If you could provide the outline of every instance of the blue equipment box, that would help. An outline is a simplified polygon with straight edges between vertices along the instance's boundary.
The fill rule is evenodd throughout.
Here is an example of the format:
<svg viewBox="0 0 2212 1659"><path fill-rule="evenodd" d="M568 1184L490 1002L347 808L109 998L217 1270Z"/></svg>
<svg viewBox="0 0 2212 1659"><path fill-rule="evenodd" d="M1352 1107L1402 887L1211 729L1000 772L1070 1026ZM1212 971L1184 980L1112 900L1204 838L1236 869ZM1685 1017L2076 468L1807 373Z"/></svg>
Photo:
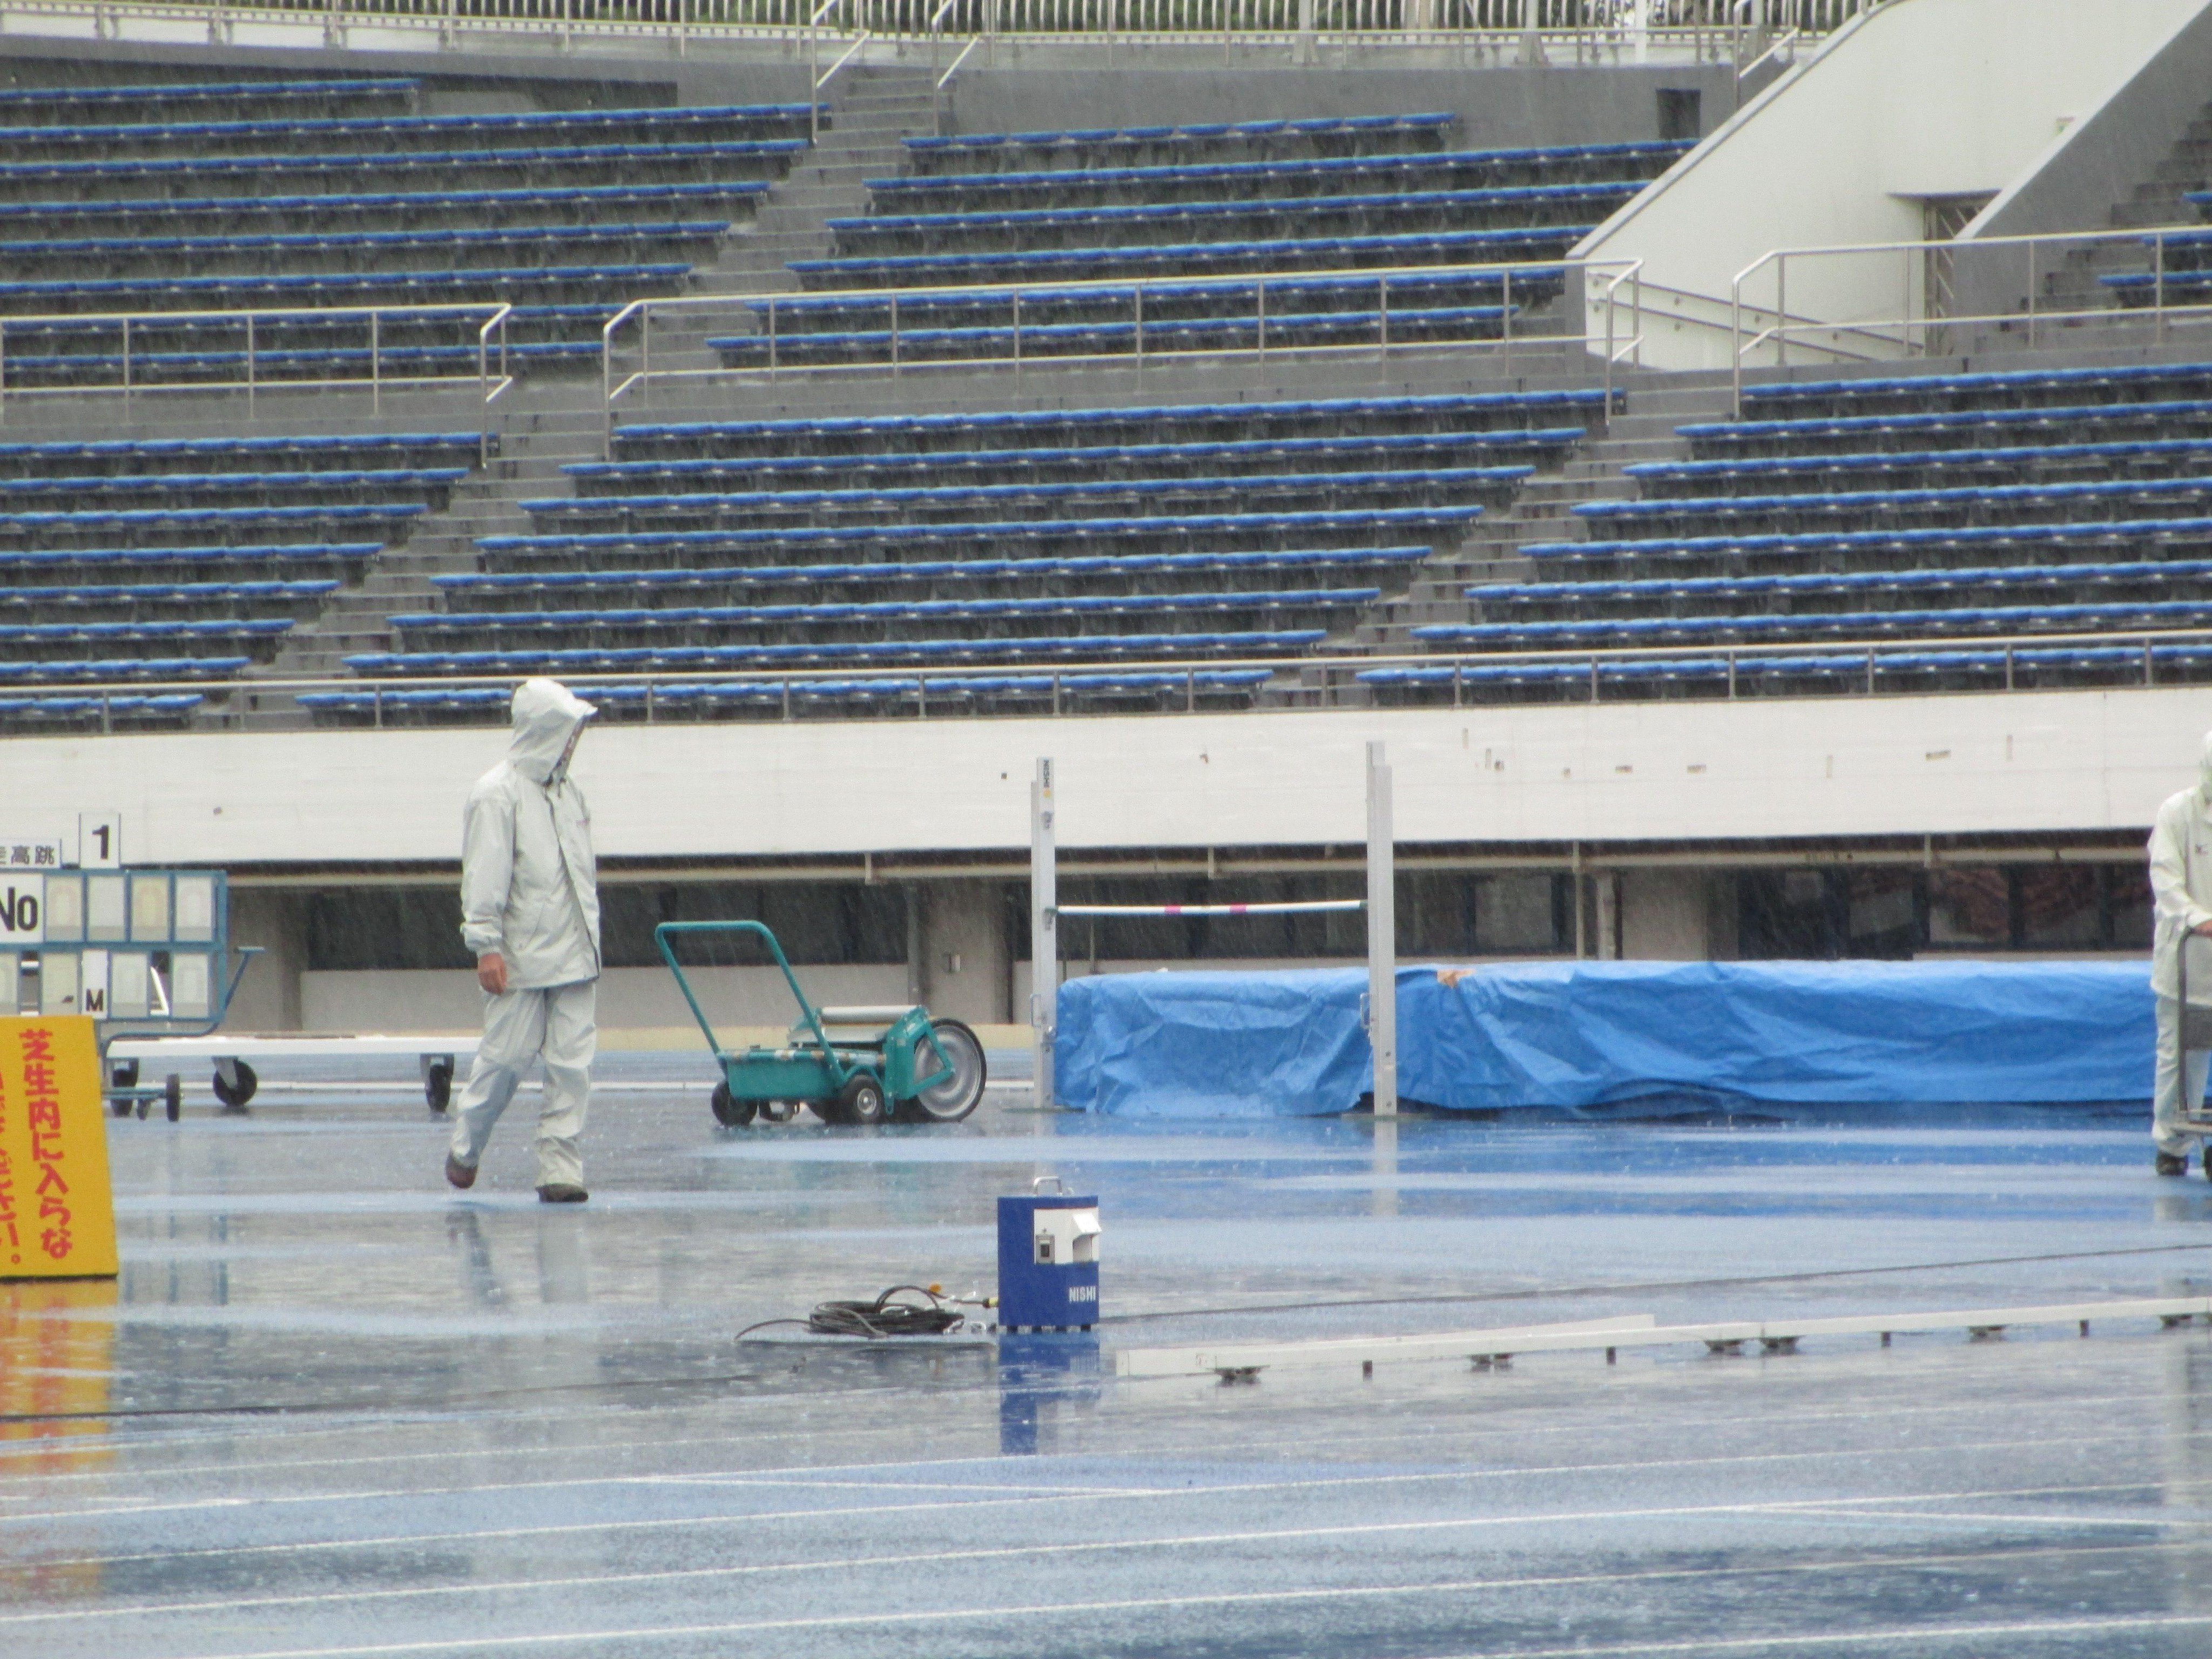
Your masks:
<svg viewBox="0 0 2212 1659"><path fill-rule="evenodd" d="M1091 1330L1099 1314L1098 1247L1100 1233L1097 1197L1062 1194L999 1199L999 1322L1003 1329Z"/></svg>

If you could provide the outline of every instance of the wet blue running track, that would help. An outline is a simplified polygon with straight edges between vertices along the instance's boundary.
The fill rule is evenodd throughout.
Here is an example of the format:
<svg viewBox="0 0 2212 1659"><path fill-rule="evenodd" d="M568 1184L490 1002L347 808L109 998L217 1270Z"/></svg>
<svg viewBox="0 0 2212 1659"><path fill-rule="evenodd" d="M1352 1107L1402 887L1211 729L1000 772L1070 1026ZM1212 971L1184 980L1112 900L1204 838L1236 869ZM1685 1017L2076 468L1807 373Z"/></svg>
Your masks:
<svg viewBox="0 0 2212 1659"><path fill-rule="evenodd" d="M1162 1126L1029 1113L1009 1094L953 1130L714 1129L686 1055L612 1059L587 1143L591 1205L545 1209L532 1197L525 1123L507 1125L465 1198L438 1181L442 1131L401 1088L264 1092L251 1118L116 1124L112 1138L126 1270L117 1290L0 1290L1 1652L73 1656L1084 1656L2158 1655L2212 1653L2212 1333L2115 1325L2094 1335L1809 1340L1795 1357L1719 1358L1686 1351L1528 1357L1488 1374L1454 1363L1265 1374L1255 1386L1113 1378L1117 1346L1404 1332L1646 1311L1662 1320L1980 1306L2200 1291L2212 1285L2212 1184L2154 1178L2143 1127L2126 1119L2002 1114L1961 1128L1329 1121ZM993 1200L1049 1172L1103 1200L1106 1324L1097 1336L854 1349L731 1340L739 1327L902 1282L990 1287Z"/></svg>

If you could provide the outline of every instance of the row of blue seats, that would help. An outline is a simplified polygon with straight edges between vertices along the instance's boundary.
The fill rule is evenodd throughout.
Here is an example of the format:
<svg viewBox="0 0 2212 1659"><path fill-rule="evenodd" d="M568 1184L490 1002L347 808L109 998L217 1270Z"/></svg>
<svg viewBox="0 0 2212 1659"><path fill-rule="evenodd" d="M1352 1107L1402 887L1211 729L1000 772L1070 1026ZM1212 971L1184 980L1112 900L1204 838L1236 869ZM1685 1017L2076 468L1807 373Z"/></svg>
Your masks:
<svg viewBox="0 0 2212 1659"><path fill-rule="evenodd" d="M1795 559L1830 555L1881 554L1947 557L1992 548L2044 550L2128 544L2183 542L2197 545L2212 538L2212 517L2108 521L1820 532L1620 540L1527 544L1519 551L1538 560L1709 560L1779 556Z"/></svg>
<svg viewBox="0 0 2212 1659"><path fill-rule="evenodd" d="M1164 276L1191 275L1215 270L1237 273L1262 270L1298 270L1391 264L1465 263L1556 258L1590 231L1588 224L1543 228L1424 232L1360 236L1202 242L1096 248L803 259L787 263L806 285L891 286L908 282L933 282L943 286L975 281L1031 281L1050 271L1080 280L1108 280L1155 272Z"/></svg>
<svg viewBox="0 0 2212 1659"><path fill-rule="evenodd" d="M310 528L374 526L390 538L429 510L421 502L355 505L321 504L241 507L170 507L75 512L0 512L0 547L50 544L55 539L112 532L195 531L211 535L287 527Z"/></svg>
<svg viewBox="0 0 2212 1659"><path fill-rule="evenodd" d="M250 254L467 248L507 249L520 245L569 246L714 240L728 233L733 222L723 219L641 222L597 224L493 226L334 232L263 233L228 235L67 238L0 242L0 259L13 263L101 256L143 260L222 257Z"/></svg>
<svg viewBox="0 0 2212 1659"><path fill-rule="evenodd" d="M1875 374L1857 378L1810 381L1779 380L1746 386L1745 404L1769 406L1799 404L1849 412L1900 404L1906 410L1929 411L1934 405L1977 409L2002 407L2016 399L2032 403L2054 393L2076 399L2103 392L2122 401L2138 401L2146 391L2193 387L2212 393L2212 363L2103 365L2081 368L2044 368L1903 376Z"/></svg>
<svg viewBox="0 0 2212 1659"><path fill-rule="evenodd" d="M1872 471L1889 475L1954 474L1977 471L2004 474L2076 467L2117 470L2130 466L2201 464L2212 457L2212 437L2019 446L1911 452L1883 452L1743 457L1707 460L1638 462L1622 469L1647 492L1738 480L1772 485L1805 479L1815 486L1832 477Z"/></svg>
<svg viewBox="0 0 2212 1659"><path fill-rule="evenodd" d="M916 174L866 180L871 195L891 198L916 196L986 197L1004 194L1037 194L1060 198L1109 188L1127 189L1157 199L1182 186L1249 185L1279 188L1284 185L1377 178L1418 178L1442 173L1540 171L1603 162L1637 166L1676 158L1690 147L1679 142L1635 144L1413 153L1213 163L945 175Z"/></svg>
<svg viewBox="0 0 2212 1659"><path fill-rule="evenodd" d="M419 91L421 82L413 77L252 81L225 82L185 82L116 86L12 87L0 89L0 111L57 106L97 106L121 104L275 102L314 102L367 97L410 100Z"/></svg>
<svg viewBox="0 0 2212 1659"><path fill-rule="evenodd" d="M2146 273L2106 274L2099 277L2100 284L2115 291L2124 304L2142 305L2154 303L2162 296L2168 303L2201 304L2203 293L2212 283L2212 270L2185 266L2176 263L2182 256L2180 250L2169 250L2162 270Z"/></svg>
<svg viewBox="0 0 2212 1659"><path fill-rule="evenodd" d="M1254 120L1235 123L1182 124L1175 125L909 137L902 141L911 154L1046 148L1065 145L1102 145L1120 143L1269 137L1288 132L1312 136L1352 133L1442 132L1456 125L1459 117L1452 112L1362 116Z"/></svg>
<svg viewBox="0 0 2212 1659"><path fill-rule="evenodd" d="M825 222L840 238L941 234L958 236L982 231L1072 227L1082 229L1220 219L1307 217L1340 214L1441 212L1475 215L1492 210L1564 205L1582 207L1592 203L1623 198L1642 188L1640 180L1344 195L1235 198L1222 200L917 214L879 214L830 218Z"/></svg>
<svg viewBox="0 0 2212 1659"><path fill-rule="evenodd" d="M21 609L58 605L100 607L203 605L225 604L283 605L319 600L337 591L343 583L335 579L297 580L202 581L129 585L10 586L0 581L0 607Z"/></svg>
<svg viewBox="0 0 2212 1659"><path fill-rule="evenodd" d="M345 374L366 380L373 368L369 348L256 351L252 359L258 380L269 384L290 378L319 379ZM130 360L138 384L151 385L204 380L232 380L243 377L248 361L245 351L134 352ZM8 373L12 384L118 384L124 360L119 353L19 355L8 360ZM386 377L434 366L447 370L472 367L479 359L476 345L435 347L381 347L374 355L374 368ZM515 374L538 363L598 362L601 349L596 341L510 343L504 355L504 369ZM494 350L489 368L496 374L502 366L499 352Z"/></svg>
<svg viewBox="0 0 2212 1659"><path fill-rule="evenodd" d="M1936 591L1983 587L2052 586L2194 581L2212 578L2212 560L2173 559L2125 562L1951 567L1793 574L1738 575L1689 578L1487 584L1469 586L1465 592L1486 612L1500 607L1617 605L1648 609L1685 599L1771 600L1808 594Z"/></svg>
<svg viewBox="0 0 2212 1659"><path fill-rule="evenodd" d="M772 186L768 179L335 194L0 202L0 225L11 219L48 221L95 218L275 216L292 220L331 215L475 213L512 209L643 205L701 201L721 202L761 196Z"/></svg>
<svg viewBox="0 0 2212 1659"><path fill-rule="evenodd" d="M1534 473L1532 465L1279 474L1231 474L1190 477L1129 477L1000 484L921 485L897 488L524 498L516 504L534 520L647 517L686 514L744 515L949 511L1000 506L1022 508L1033 504L1232 495L1244 500L1287 494L1392 495L1472 492L1501 497Z"/></svg>
<svg viewBox="0 0 2212 1659"><path fill-rule="evenodd" d="M2146 513L2172 512L2173 507L2212 498L2212 477L2185 477L1841 492L1595 501L1574 505L1572 514L1595 526L1650 524L1668 525L1747 520L1859 520L1984 513L2008 514L2070 507L2108 513L2119 507L2138 507Z"/></svg>
<svg viewBox="0 0 2212 1659"><path fill-rule="evenodd" d="M1195 612L1340 610L1371 604L1382 595L1378 586L1340 588L758 605L613 608L562 611L438 611L392 615L389 625L408 635L532 629L578 633L794 629L870 624L936 623L1032 619L1097 618Z"/></svg>
<svg viewBox="0 0 2212 1659"><path fill-rule="evenodd" d="M604 711L623 714L738 710L778 712L787 708L874 706L891 702L931 708L977 702L1040 702L1057 696L1072 700L1188 696L1210 697L1252 693L1273 677L1272 670L1249 669L1158 672L955 675L851 678L677 681L653 684L577 682L574 689ZM514 694L506 688L444 688L416 690L397 686L376 690L302 693L296 701L316 714L374 719L418 714L475 714L504 721Z"/></svg>
<svg viewBox="0 0 2212 1659"><path fill-rule="evenodd" d="M118 143L140 149L167 143L204 146L234 141L252 142L489 134L540 135L668 130L678 131L734 125L805 126L811 112L807 104L783 106L672 106L624 109L153 123L94 125L0 127L0 149L31 150L52 140L82 146Z"/></svg>
<svg viewBox="0 0 2212 1659"><path fill-rule="evenodd" d="M1381 690L1451 691L1545 687L1572 694L1588 690L1594 672L1603 684L1621 689L1701 686L1717 692L1729 683L1786 682L1796 690L1814 681L1843 690L1864 690L1869 673L1894 681L1897 677L1996 679L2048 674L2061 679L2088 674L2141 677L2146 655L2143 647L2130 646L1942 650L1883 648L1865 653L1823 654L1812 651L1771 656L1545 659L1376 669L1357 673L1356 680ZM2212 663L2212 646L2155 645L2148 653L2159 668L2190 669Z"/></svg>
<svg viewBox="0 0 2212 1659"><path fill-rule="evenodd" d="M948 435L971 443L979 437L1004 434L1020 441L1041 430L1086 434L1100 428L1152 434L1164 430L1197 431L1221 426L1340 428L1354 422L1367 426L1400 421L1494 422L1506 428L1517 417L1533 420L1567 414L1602 419L1607 411L1607 393L1597 387L1558 390L1089 408L629 424L616 428L612 442L618 456L659 449L692 454L726 446L773 446L779 453L798 453L821 444L867 444L879 448L897 439L927 441ZM1612 408L1625 408L1624 395L1615 392Z"/></svg>
<svg viewBox="0 0 2212 1659"><path fill-rule="evenodd" d="M28 661L0 661L0 684L151 683L230 678L252 665L254 659L246 655L213 655L161 658L118 658Z"/></svg>
<svg viewBox="0 0 2212 1659"><path fill-rule="evenodd" d="M2212 426L2212 398L2099 404L2016 408L2009 407L1792 419L1693 422L1677 427L1677 434L1690 440L1698 451L1724 445L1820 443L1845 438L1894 434L1918 437L1929 434L2041 428L2061 432L2081 429L2110 441L2110 428L2119 424L2141 428L2156 435L2175 435L2173 428Z"/></svg>
<svg viewBox="0 0 2212 1659"><path fill-rule="evenodd" d="M295 628L293 619L272 618L9 623L0 626L0 650L19 646L47 646L58 642L82 643L89 647L111 646L121 642L169 642L210 640L228 642L247 641L264 642L277 639Z"/></svg>
<svg viewBox="0 0 2212 1659"><path fill-rule="evenodd" d="M104 465L147 471L161 461L179 461L199 465L220 460L250 462L272 458L295 463L322 457L356 465L361 455L390 453L409 457L448 455L467 465L474 463L489 439L489 453L499 453L499 434L471 432L408 433L400 432L298 436L125 439L0 442L0 476L51 466L69 466L88 472Z"/></svg>
<svg viewBox="0 0 2212 1659"><path fill-rule="evenodd" d="M10 577L23 573L40 574L63 569L85 569L106 574L137 574L149 568L204 569L217 567L266 566L356 568L377 556L386 544L377 542L222 544L207 546L43 550L0 549L0 576Z"/></svg>
<svg viewBox="0 0 2212 1659"><path fill-rule="evenodd" d="M761 665L939 660L952 662L1019 659L1119 657L1143 660L1186 655L1245 656L1293 654L1305 652L1327 638L1322 629L1221 632L1040 636L1017 639L823 642L718 647L519 649L504 651L361 653L343 659L359 675L456 677L707 672Z"/></svg>
<svg viewBox="0 0 2212 1659"><path fill-rule="evenodd" d="M1134 320L1024 325L1018 333L1023 355L1061 356L1134 352L1140 343L1146 352L1246 349L1261 342L1284 348L1501 337L1507 316L1521 313L1518 307L1489 306L1273 314L1264 320L1231 317L1146 321L1140 331ZM732 367L844 361L889 361L895 345L902 360L959 361L1012 356L1018 335L1013 326L969 325L958 327L808 331L775 337L763 334L713 337L705 343Z"/></svg>
<svg viewBox="0 0 2212 1659"><path fill-rule="evenodd" d="M498 535L477 538L489 569L552 560L575 561L605 570L623 558L665 560L684 555L737 556L744 551L881 547L890 558L949 544L984 557L984 547L1073 542L1092 546L1112 542L1226 543L1233 539L1298 546L1334 535L1364 540L1394 532L1458 536L1482 514L1478 504L1270 513L1184 514L1158 517L1111 517L957 523L888 523L740 530L632 531L554 535Z"/></svg>
<svg viewBox="0 0 2212 1659"><path fill-rule="evenodd" d="M122 179L198 179L215 175L253 179L295 173L368 175L387 173L427 173L443 179L484 171L549 170L580 173L619 167L628 173L678 162L724 167L761 162L777 171L809 148L806 139L796 138L536 146L474 150L266 154L243 155L129 156L106 159L0 160L0 190L42 183L90 184Z"/></svg>
<svg viewBox="0 0 2212 1659"><path fill-rule="evenodd" d="M1905 634L2094 632L2123 629L2203 627L2212 622L2212 599L2117 603L1949 608L1824 613L1729 615L1419 625L1410 632L1425 644L1499 648L1569 647L1607 640L1629 644L1656 639L1689 638L1750 641L1816 635L1858 638Z"/></svg>
<svg viewBox="0 0 2212 1659"><path fill-rule="evenodd" d="M1354 309L1438 303L1444 299L1501 299L1509 285L1516 299L1529 301L1555 295L1564 283L1565 267L1431 273L1413 272L1377 276L1257 276L1248 281L1154 282L1123 286L1041 286L1019 289L937 290L911 295L855 297L838 291L747 301L744 306L767 327L770 315L781 331L821 320L878 319L886 325L894 309L903 324L921 325L950 314L1006 318L1018 299L1024 319L1049 324L1070 314L1133 315L1133 299L1141 289L1147 319L1218 314L1256 315L1263 289L1267 308L1331 309L1331 300Z"/></svg>
<svg viewBox="0 0 2212 1659"><path fill-rule="evenodd" d="M264 302L289 305L341 304L358 296L373 304L389 299L429 303L465 303L505 300L513 290L581 287L623 292L667 290L682 283L693 268L686 263L648 263L605 266L532 266L437 271L393 271L21 281L0 280L0 305L48 303L82 311L130 309L140 302L178 302L204 308Z"/></svg>
<svg viewBox="0 0 2212 1659"><path fill-rule="evenodd" d="M482 604L488 599L512 593L530 596L629 592L643 594L672 588L694 592L759 590L787 586L818 592L839 586L970 586L990 583L1050 585L1058 592L1088 581L1150 583L1206 575L1382 568L1403 571L1429 557L1430 547L1413 544L1258 552L1215 552L774 566L739 566L629 570L438 574L430 579L441 592Z"/></svg>
<svg viewBox="0 0 2212 1659"><path fill-rule="evenodd" d="M1085 447L1030 447L901 453L580 462L564 464L560 470L584 487L622 487L640 480L718 479L791 474L927 473L938 477L963 471L1133 469L1160 477L1159 468L1231 464L1258 459L1285 462L1369 457L1399 462L1474 452L1557 452L1572 447L1586 434L1580 426L1540 428L1326 436Z"/></svg>
<svg viewBox="0 0 2212 1659"><path fill-rule="evenodd" d="M135 724L150 720L180 723L203 705L206 699L201 694L170 693L86 696L0 696L0 720L19 724L35 724L46 722L96 723L103 719Z"/></svg>
<svg viewBox="0 0 2212 1659"><path fill-rule="evenodd" d="M466 467L268 472L242 471L0 477L0 512L12 511L15 502L46 495L99 497L144 494L198 495L243 493L270 495L313 491L357 496L381 493L442 493L469 475Z"/></svg>

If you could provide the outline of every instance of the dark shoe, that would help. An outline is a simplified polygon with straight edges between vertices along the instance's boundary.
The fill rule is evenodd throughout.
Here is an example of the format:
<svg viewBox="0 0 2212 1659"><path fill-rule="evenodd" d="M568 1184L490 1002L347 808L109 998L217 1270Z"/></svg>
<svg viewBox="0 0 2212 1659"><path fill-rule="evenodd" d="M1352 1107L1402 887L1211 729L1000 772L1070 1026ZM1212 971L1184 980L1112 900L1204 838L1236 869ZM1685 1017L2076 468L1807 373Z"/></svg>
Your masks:
<svg viewBox="0 0 2212 1659"><path fill-rule="evenodd" d="M2180 1176L2187 1175L2189 1159L2184 1155L2160 1152L2155 1154L2154 1171L2160 1176Z"/></svg>
<svg viewBox="0 0 2212 1659"><path fill-rule="evenodd" d="M458 1189L465 1190L471 1188L478 1174L475 1167L461 1164L450 1152L445 1164L445 1177L450 1185Z"/></svg>
<svg viewBox="0 0 2212 1659"><path fill-rule="evenodd" d="M580 1186L562 1183L538 1186L537 1189L541 1202L551 1204L580 1204L587 1200L588 1192Z"/></svg>

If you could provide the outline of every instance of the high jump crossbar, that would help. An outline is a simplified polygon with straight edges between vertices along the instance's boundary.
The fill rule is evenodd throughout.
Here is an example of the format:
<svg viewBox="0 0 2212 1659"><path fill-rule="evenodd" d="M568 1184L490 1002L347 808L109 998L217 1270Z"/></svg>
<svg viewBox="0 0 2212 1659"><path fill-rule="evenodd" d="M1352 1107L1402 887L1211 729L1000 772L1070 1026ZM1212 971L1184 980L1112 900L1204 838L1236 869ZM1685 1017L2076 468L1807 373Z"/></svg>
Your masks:
<svg viewBox="0 0 2212 1659"><path fill-rule="evenodd" d="M1058 905L1057 915L1063 917L1159 917L1232 916L1364 910L1367 902L1363 899L1219 904L1108 905Z"/></svg>
<svg viewBox="0 0 2212 1659"><path fill-rule="evenodd" d="M1054 1069L1060 962L1057 923L1061 917L1209 917L1365 911L1367 917L1369 988L1364 1001L1364 1018L1374 1060L1373 1110L1378 1118L1395 1117L1397 1108L1397 1028L1395 1000L1395 841L1391 775L1382 741L1367 744L1366 769L1368 851L1365 898L1218 904L1060 905L1056 890L1056 819L1054 762L1040 757L1031 787L1031 987L1030 1010L1035 1063L1035 1103L1042 1110L1057 1104Z"/></svg>

